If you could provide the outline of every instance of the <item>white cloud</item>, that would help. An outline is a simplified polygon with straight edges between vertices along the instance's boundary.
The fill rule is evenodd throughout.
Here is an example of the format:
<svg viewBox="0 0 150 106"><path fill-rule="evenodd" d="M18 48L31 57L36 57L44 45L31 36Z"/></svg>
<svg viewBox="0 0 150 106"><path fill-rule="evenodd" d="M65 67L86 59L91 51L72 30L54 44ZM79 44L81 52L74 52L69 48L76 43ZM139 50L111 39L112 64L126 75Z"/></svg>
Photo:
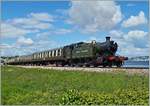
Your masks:
<svg viewBox="0 0 150 106"><path fill-rule="evenodd" d="M3 43L1 44L0 45L0 51L1 49L0 54L2 56L13 56L18 55L18 52L20 52L19 48L17 48L19 47L14 44L9 44Z"/></svg>
<svg viewBox="0 0 150 106"><path fill-rule="evenodd" d="M14 45L13 47L5 49L2 49L1 52L1 56L12 56L21 55L19 56L23 55L30 54L34 51L30 48L28 47L21 47L17 46L15 47Z"/></svg>
<svg viewBox="0 0 150 106"><path fill-rule="evenodd" d="M36 34L36 38L37 40L42 39L46 39L44 40L48 39L48 36L52 33L48 32L40 32L42 33L38 33Z"/></svg>
<svg viewBox="0 0 150 106"><path fill-rule="evenodd" d="M147 36L148 34L148 32L145 32L141 30L133 30L129 31L124 37L126 40L133 40L137 39L140 40Z"/></svg>
<svg viewBox="0 0 150 106"><path fill-rule="evenodd" d="M143 11L140 11L138 15L139 16L130 16L130 18L124 21L123 20L122 26L125 27L131 27L139 25L146 24L147 22L147 20Z"/></svg>
<svg viewBox="0 0 150 106"><path fill-rule="evenodd" d="M137 56L145 56L149 55L149 48L143 48L135 47L132 43L128 43L126 46L118 48L120 49L120 54L130 57Z"/></svg>
<svg viewBox="0 0 150 106"><path fill-rule="evenodd" d="M54 21L54 17L51 15L47 13L30 13L32 14L28 15L35 19L40 21L44 21L53 22Z"/></svg>
<svg viewBox="0 0 150 106"><path fill-rule="evenodd" d="M112 40L113 40L118 43L119 48L118 49L117 53L121 55L130 56L128 57L135 56L144 55L148 55L148 46L147 48L148 43L147 36L148 38L148 33L141 30L132 30L126 33L123 32L119 30L112 30L114 31L110 31L109 33L112 38Z"/></svg>
<svg viewBox="0 0 150 106"><path fill-rule="evenodd" d="M53 32L56 34L65 34L73 32L69 29L60 28L62 29L57 29Z"/></svg>
<svg viewBox="0 0 150 106"><path fill-rule="evenodd" d="M36 36L37 39L48 39L49 36L58 35L64 35L72 32L72 30L70 29L61 28L59 29L60 28L56 28L52 30L46 32L38 33Z"/></svg>
<svg viewBox="0 0 150 106"><path fill-rule="evenodd" d="M10 20L8 20L8 22L16 26L18 26L22 28L29 29L37 29L42 30L52 28L53 26L51 23L47 22L45 22L35 19L35 17L30 17L26 18L17 18Z"/></svg>
<svg viewBox="0 0 150 106"><path fill-rule="evenodd" d="M4 49L8 49L14 47L8 44L0 44L0 48L1 50Z"/></svg>
<svg viewBox="0 0 150 106"><path fill-rule="evenodd" d="M101 30L105 30L113 28L114 26L122 20L122 14L120 8L120 6L116 5L114 1L72 1L72 5L69 11L70 20L69 18L68 22L74 24L82 30L84 30L86 32L95 32Z"/></svg>
<svg viewBox="0 0 150 106"><path fill-rule="evenodd" d="M112 30L109 32L109 36L110 36L114 38L122 38L124 33L122 31L118 30Z"/></svg>
<svg viewBox="0 0 150 106"><path fill-rule="evenodd" d="M1 26L1 36L4 37L15 38L13 37L23 36L29 33L33 33L37 31L35 30L28 30L13 26L13 25L6 23L2 23Z"/></svg>
<svg viewBox="0 0 150 106"><path fill-rule="evenodd" d="M4 51L6 54L12 55L16 54L14 55L22 55L33 54L31 53L42 51L51 49L63 46L60 44L63 42L57 42L51 39L45 38L43 40L43 36L47 36L50 34L48 33L44 32L42 33L38 33L37 36L38 36L36 40L36 37L33 42L32 38L30 41L30 38L22 38L18 39L16 43L13 45L16 47L11 50L12 49L8 49ZM6 52L11 51L10 54ZM14 53L11 52L14 51Z"/></svg>
<svg viewBox="0 0 150 106"><path fill-rule="evenodd" d="M7 20L8 22L14 24L14 25L27 24L31 25L38 24L38 21L33 18L29 18L25 17L26 18L16 18Z"/></svg>
<svg viewBox="0 0 150 106"><path fill-rule="evenodd" d="M136 6L136 5L132 3L129 3L125 6L130 7Z"/></svg>
<svg viewBox="0 0 150 106"><path fill-rule="evenodd" d="M84 40L83 42L90 43L93 41L100 41L100 39L98 39L98 38L94 36L90 36L89 38ZM81 40L81 42L82 42L82 41Z"/></svg>
<svg viewBox="0 0 150 106"><path fill-rule="evenodd" d="M32 45L34 43L32 39L30 38L20 37L19 39L18 37L16 44L26 46Z"/></svg>
<svg viewBox="0 0 150 106"><path fill-rule="evenodd" d="M150 48L150 43L149 41L146 45L147 48Z"/></svg>
<svg viewBox="0 0 150 106"><path fill-rule="evenodd" d="M25 23L24 24L26 25L22 26L22 27L26 29L26 28L29 29L38 29L43 30L48 29L53 27L52 24L46 23L41 23L33 24L29 23L31 24ZM22 23L22 25L23 25L23 24Z"/></svg>
<svg viewBox="0 0 150 106"><path fill-rule="evenodd" d="M109 36L110 36L115 39L122 39L126 41L133 41L138 40L147 39L148 36L148 32L146 32L142 30L130 30L129 32L125 33L120 30L112 30L109 32Z"/></svg>
<svg viewBox="0 0 150 106"><path fill-rule="evenodd" d="M55 21L54 20L52 16L50 14L46 13L32 13L28 14L26 17L18 18L10 19L2 22L1 27L1 36L4 37L11 38L15 38L20 36L24 36L28 34L40 32L42 30L53 29L53 26L51 22Z"/></svg>
<svg viewBox="0 0 150 106"><path fill-rule="evenodd" d="M1 35L3 39L3 37L10 38L16 38L12 41L15 42L11 45L7 44L2 44L0 45L1 51L1 55L7 56L22 55L31 54L31 53L52 48L60 46L62 45L58 45L62 43L63 42L57 43L54 41L49 41L49 38L48 38L44 36L53 35L58 35L70 33L71 31L70 29L60 28L54 28L52 22L55 20L53 18L44 13L32 13L28 15L26 16L28 17L23 17L6 20L1 24ZM35 36L34 41L30 38L25 37L26 35L30 36L33 33L37 35L38 38L36 38ZM47 33L43 30L47 30L48 29ZM44 37L39 37L42 36ZM15 40L16 39L18 40Z"/></svg>

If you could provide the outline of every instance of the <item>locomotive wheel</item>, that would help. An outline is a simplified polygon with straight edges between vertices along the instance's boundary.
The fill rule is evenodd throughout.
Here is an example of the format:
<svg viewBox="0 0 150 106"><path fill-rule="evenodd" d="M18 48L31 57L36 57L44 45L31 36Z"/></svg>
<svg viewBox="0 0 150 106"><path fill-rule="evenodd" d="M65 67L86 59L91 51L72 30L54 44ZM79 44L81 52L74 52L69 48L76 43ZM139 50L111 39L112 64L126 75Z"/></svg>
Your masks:
<svg viewBox="0 0 150 106"><path fill-rule="evenodd" d="M103 67L105 67L109 64L105 63L104 62Z"/></svg>
<svg viewBox="0 0 150 106"><path fill-rule="evenodd" d="M116 64L117 67L121 67L122 65L122 63L120 62Z"/></svg>
<svg viewBox="0 0 150 106"><path fill-rule="evenodd" d="M76 63L76 67L82 67L84 65L82 63L78 63L77 65Z"/></svg>
<svg viewBox="0 0 150 106"><path fill-rule="evenodd" d="M63 63L61 63L61 66L64 67L66 65Z"/></svg>
<svg viewBox="0 0 150 106"><path fill-rule="evenodd" d="M69 66L74 67L75 67L75 64L73 63Z"/></svg>
<svg viewBox="0 0 150 106"><path fill-rule="evenodd" d="M112 67L112 63L111 62L107 65L110 67Z"/></svg>
<svg viewBox="0 0 150 106"><path fill-rule="evenodd" d="M60 65L57 63L54 65L57 67Z"/></svg>
<svg viewBox="0 0 150 106"><path fill-rule="evenodd" d="M98 65L96 64L94 64L94 67L98 67Z"/></svg>
<svg viewBox="0 0 150 106"><path fill-rule="evenodd" d="M84 65L87 67L90 67L90 65L88 64Z"/></svg>
<svg viewBox="0 0 150 106"><path fill-rule="evenodd" d="M103 67L106 67L106 65L103 65Z"/></svg>
<svg viewBox="0 0 150 106"><path fill-rule="evenodd" d="M83 64L81 64L80 67L83 67Z"/></svg>

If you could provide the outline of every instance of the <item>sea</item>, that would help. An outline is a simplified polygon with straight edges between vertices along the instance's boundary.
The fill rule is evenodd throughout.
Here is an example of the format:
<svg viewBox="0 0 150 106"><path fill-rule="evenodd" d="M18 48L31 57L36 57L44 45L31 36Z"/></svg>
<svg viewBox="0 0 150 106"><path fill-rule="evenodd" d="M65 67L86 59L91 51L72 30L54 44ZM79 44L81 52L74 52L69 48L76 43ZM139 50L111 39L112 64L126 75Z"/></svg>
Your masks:
<svg viewBox="0 0 150 106"><path fill-rule="evenodd" d="M149 68L149 61L125 61L123 67L135 67L139 68L140 67L145 68Z"/></svg>

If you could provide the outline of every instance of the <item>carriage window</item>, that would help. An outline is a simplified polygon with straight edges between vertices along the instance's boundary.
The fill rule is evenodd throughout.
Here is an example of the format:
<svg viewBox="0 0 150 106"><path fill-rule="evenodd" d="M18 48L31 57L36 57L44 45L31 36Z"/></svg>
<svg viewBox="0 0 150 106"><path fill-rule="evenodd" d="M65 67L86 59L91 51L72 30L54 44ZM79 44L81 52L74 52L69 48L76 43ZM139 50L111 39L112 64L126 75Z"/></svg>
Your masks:
<svg viewBox="0 0 150 106"><path fill-rule="evenodd" d="M44 51L42 54L42 59L44 56Z"/></svg>
<svg viewBox="0 0 150 106"><path fill-rule="evenodd" d="M46 57L46 52L42 53L45 55L42 57Z"/></svg>
<svg viewBox="0 0 150 106"><path fill-rule="evenodd" d="M56 52L55 56L58 56L58 50L56 50Z"/></svg>
<svg viewBox="0 0 150 106"><path fill-rule="evenodd" d="M60 49L58 49L58 57L60 53Z"/></svg>
<svg viewBox="0 0 150 106"><path fill-rule="evenodd" d="M47 52L45 52L45 57L47 57Z"/></svg>
<svg viewBox="0 0 150 106"><path fill-rule="evenodd" d="M61 56L61 49L58 49L58 56Z"/></svg>
<svg viewBox="0 0 150 106"><path fill-rule="evenodd" d="M54 56L56 56L56 51L54 49Z"/></svg>
<svg viewBox="0 0 150 106"><path fill-rule="evenodd" d="M54 57L54 53L55 51L53 49L52 53L52 57Z"/></svg>
<svg viewBox="0 0 150 106"><path fill-rule="evenodd" d="M50 57L52 57L52 51L50 51Z"/></svg>
<svg viewBox="0 0 150 106"><path fill-rule="evenodd" d="M47 57L49 57L49 52L47 52Z"/></svg>
<svg viewBox="0 0 150 106"><path fill-rule="evenodd" d="M61 50L60 48L59 55L60 57L61 55Z"/></svg>
<svg viewBox="0 0 150 106"><path fill-rule="evenodd" d="M43 59L45 56L45 52L43 52Z"/></svg>
<svg viewBox="0 0 150 106"><path fill-rule="evenodd" d="M50 57L52 57L52 51L49 52Z"/></svg>
<svg viewBox="0 0 150 106"><path fill-rule="evenodd" d="M44 57L45 53L44 51L42 54L42 59Z"/></svg>
<svg viewBox="0 0 150 106"><path fill-rule="evenodd" d="M44 57L47 57L47 53L46 51L46 56Z"/></svg>
<svg viewBox="0 0 150 106"><path fill-rule="evenodd" d="M43 59L46 55L45 52L43 52Z"/></svg>
<svg viewBox="0 0 150 106"><path fill-rule="evenodd" d="M49 57L51 57L51 51L49 51Z"/></svg>
<svg viewBox="0 0 150 106"><path fill-rule="evenodd" d="M41 54L41 59L42 57L42 52Z"/></svg>
<svg viewBox="0 0 150 106"><path fill-rule="evenodd" d="M48 54L49 56L47 57L51 57L51 51L49 51Z"/></svg>

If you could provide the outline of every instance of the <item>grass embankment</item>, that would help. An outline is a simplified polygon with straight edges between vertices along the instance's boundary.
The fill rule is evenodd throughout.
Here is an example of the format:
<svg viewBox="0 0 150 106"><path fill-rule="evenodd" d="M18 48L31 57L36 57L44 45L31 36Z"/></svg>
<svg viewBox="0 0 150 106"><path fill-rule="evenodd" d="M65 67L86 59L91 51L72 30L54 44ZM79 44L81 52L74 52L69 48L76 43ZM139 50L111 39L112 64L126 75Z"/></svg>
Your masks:
<svg viewBox="0 0 150 106"><path fill-rule="evenodd" d="M61 71L45 69L30 69L6 66L3 66L2 69L1 73L2 77L2 104L8 104L6 105L15 104L25 104L23 105L32 104L68 104L148 104L148 76L129 75L122 73L115 74L109 73L84 72L66 71Z"/></svg>

